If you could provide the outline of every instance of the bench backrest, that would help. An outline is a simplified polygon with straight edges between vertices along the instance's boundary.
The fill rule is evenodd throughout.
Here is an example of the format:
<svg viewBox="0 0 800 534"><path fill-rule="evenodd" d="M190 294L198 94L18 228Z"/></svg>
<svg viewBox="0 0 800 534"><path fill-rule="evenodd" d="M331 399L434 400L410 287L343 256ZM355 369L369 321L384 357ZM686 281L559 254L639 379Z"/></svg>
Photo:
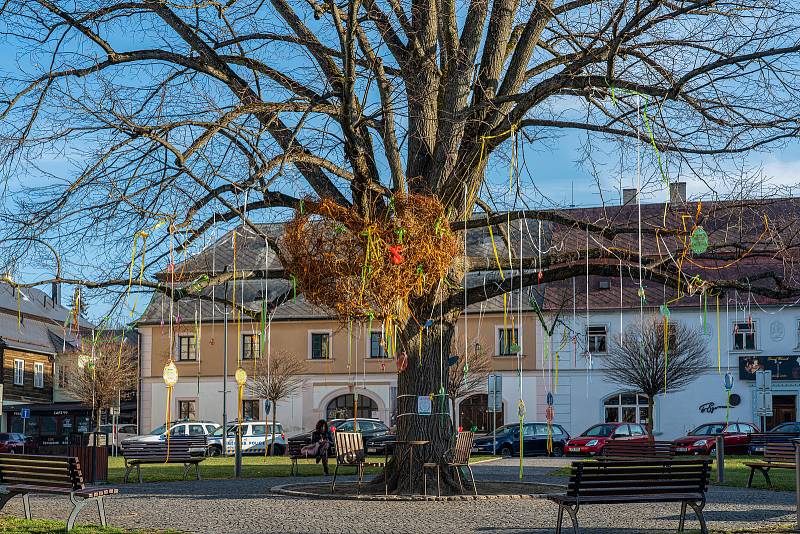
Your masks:
<svg viewBox="0 0 800 534"><path fill-rule="evenodd" d="M469 431L464 431L457 434L456 442L452 451L453 453L453 459L451 463L455 465L467 465L469 461L471 451L474 439L474 433Z"/></svg>
<svg viewBox="0 0 800 534"><path fill-rule="evenodd" d="M597 497L608 496L633 496L647 494L675 494L695 493L704 494L708 487L710 472L710 459L674 461L651 460L641 461L579 461L572 464L567 494L571 496Z"/></svg>
<svg viewBox="0 0 800 534"><path fill-rule="evenodd" d="M768 441L764 453L764 460L770 462L795 463L795 446L793 442L783 441Z"/></svg>
<svg viewBox="0 0 800 534"><path fill-rule="evenodd" d="M305 441L295 440L293 441L287 441L287 453L291 456L301 456L301 449L308 444Z"/></svg>
<svg viewBox="0 0 800 534"><path fill-rule="evenodd" d="M62 488L76 491L84 488L84 483L78 459L74 457L35 455L0 454L0 484L7 485L18 484Z"/></svg>
<svg viewBox="0 0 800 534"><path fill-rule="evenodd" d="M654 440L640 441L616 440L609 440L605 445L600 456L605 458L636 459L647 459L651 458L664 459L669 459L675 456L674 443L667 441L658 441Z"/></svg>
<svg viewBox="0 0 800 534"><path fill-rule="evenodd" d="M337 463L342 464L357 464L363 461L365 457L362 434L358 432L343 432L337 431L335 434L335 447L337 459Z"/></svg>
<svg viewBox="0 0 800 534"><path fill-rule="evenodd" d="M181 439L170 439L169 448L166 441L152 442L142 442L127 444L122 449L122 454L125 459L129 460L174 461L186 461L195 457L191 453L190 449L194 448L198 445L193 445L190 439L183 438Z"/></svg>

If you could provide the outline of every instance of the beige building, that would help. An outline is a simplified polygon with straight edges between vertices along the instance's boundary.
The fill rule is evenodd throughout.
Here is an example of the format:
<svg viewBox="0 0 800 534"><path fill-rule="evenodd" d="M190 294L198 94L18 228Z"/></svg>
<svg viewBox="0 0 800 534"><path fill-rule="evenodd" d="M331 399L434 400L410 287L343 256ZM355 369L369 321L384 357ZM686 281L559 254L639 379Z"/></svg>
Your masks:
<svg viewBox="0 0 800 534"><path fill-rule="evenodd" d="M180 376L170 401L172 417L222 422L224 414L229 422L237 418L237 388L233 376L239 364L251 375L255 358L268 356L260 353L261 323L234 319L229 309L226 328L225 308L215 300L225 295L233 299L233 282L226 287L220 286L202 291L204 299L186 298L172 305L164 295L156 294L137 324L141 335L141 415L143 431L164 423L168 393L162 379L163 367L172 356ZM273 309L268 328L269 354L282 351L304 361L303 382L292 397L278 404L276 416L288 433L311 428L319 418L352 417L357 393L359 417L376 417L390 425L396 408L397 362L384 356L380 323L354 325L348 335L348 328L299 296ZM468 309L466 341L472 351L476 343L491 357L493 372L502 376L504 413L498 415L497 425L516 420L520 389L517 353L511 353L510 337L520 340L521 390L530 415L536 413L537 374L535 370L536 318L530 311L530 293L523 291L522 320L519 319L519 290L510 294L505 314L499 297ZM190 283L204 272L219 272L232 266L231 231L213 245L174 268L175 277ZM236 281L236 301L255 311L290 288L285 280ZM491 430L490 416L487 412L487 396L485 391L459 401L457 419L465 426ZM239 228L237 238L237 269L264 269L264 241ZM263 399L255 398L245 389L243 415L257 419L265 418ZM464 318L455 332L460 347L464 347ZM484 274L473 278L473 283L487 283ZM227 352L227 376L224 366ZM489 280L498 273L488 273Z"/></svg>

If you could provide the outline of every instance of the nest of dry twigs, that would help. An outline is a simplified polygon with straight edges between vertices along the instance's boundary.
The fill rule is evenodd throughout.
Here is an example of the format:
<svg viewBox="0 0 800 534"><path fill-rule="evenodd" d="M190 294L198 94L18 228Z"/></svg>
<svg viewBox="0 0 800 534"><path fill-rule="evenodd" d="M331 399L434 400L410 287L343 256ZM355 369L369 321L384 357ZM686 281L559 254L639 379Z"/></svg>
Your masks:
<svg viewBox="0 0 800 534"><path fill-rule="evenodd" d="M320 201L306 200L302 209L286 226L284 245L288 271L295 276L298 288L310 302L334 310L341 319L354 319L402 317L408 309L408 299L428 294L439 286L461 250L458 238L452 233L442 204L433 197L418 195L398 195L393 198L383 214L370 218L361 215L353 208L344 207L328 199Z"/></svg>

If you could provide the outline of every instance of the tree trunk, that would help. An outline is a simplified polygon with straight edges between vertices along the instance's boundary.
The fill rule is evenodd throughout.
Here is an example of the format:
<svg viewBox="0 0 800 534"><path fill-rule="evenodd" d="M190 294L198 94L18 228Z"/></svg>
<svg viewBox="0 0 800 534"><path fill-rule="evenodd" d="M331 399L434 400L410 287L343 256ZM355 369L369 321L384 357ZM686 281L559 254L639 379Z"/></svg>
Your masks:
<svg viewBox="0 0 800 534"><path fill-rule="evenodd" d="M646 426L649 438L654 440L653 432L654 410L654 401L652 395L648 395L648 423Z"/></svg>
<svg viewBox="0 0 800 534"><path fill-rule="evenodd" d="M270 432L270 436L273 440L269 443L270 449L269 454L274 456L275 450L274 444L275 438L275 433L277 417L277 400L271 400L272 408L273 415L272 420L272 428Z"/></svg>
<svg viewBox="0 0 800 534"><path fill-rule="evenodd" d="M268 412L266 415L265 442L265 456L272 455L274 452L271 447L270 438L272 436L273 432L270 431L270 415ZM271 404L273 400L269 399ZM274 409L272 405L270 410ZM273 424L275 419L273 418Z"/></svg>
<svg viewBox="0 0 800 534"><path fill-rule="evenodd" d="M397 441L429 441L427 445L413 447L413 465L410 466L409 445L398 444L386 470L389 491L395 493L413 493L418 494L422 492L422 463L440 463L443 494L461 493L460 487L455 481L455 472L444 465L445 454L454 444L454 425L447 408L448 397L446 393L447 375L447 361L450 355L450 348L458 312L446 314L442 322L434 321L433 325L420 331L419 325L412 318L399 335L397 346L398 354L405 350L408 357L408 364L405 370L398 374L397 423ZM422 415L418 413L419 396L431 398L431 415ZM430 490L435 491L435 475L429 478ZM374 483L383 487L383 477L378 477Z"/></svg>

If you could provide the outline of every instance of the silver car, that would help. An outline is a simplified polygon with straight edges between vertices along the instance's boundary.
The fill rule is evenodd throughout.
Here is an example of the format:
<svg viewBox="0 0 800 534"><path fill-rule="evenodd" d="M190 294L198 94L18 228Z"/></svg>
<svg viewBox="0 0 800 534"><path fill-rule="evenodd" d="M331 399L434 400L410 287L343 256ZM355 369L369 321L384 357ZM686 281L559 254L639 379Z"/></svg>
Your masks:
<svg viewBox="0 0 800 534"><path fill-rule="evenodd" d="M170 423L169 428L170 437L201 436L206 436L210 434L220 427L218 424L206 421L178 421ZM130 437L121 441L123 450L127 444L146 442L157 442L166 440L167 429L167 425L161 425L147 434Z"/></svg>
<svg viewBox="0 0 800 534"><path fill-rule="evenodd" d="M269 422L269 428L271 433L268 441L265 441L267 425L267 421L248 421L242 423L242 454L265 454L265 443L274 443L272 454L279 456L284 454L286 450L286 441L281 422ZM223 450L223 429L219 426L208 438L208 456L219 456ZM238 424L234 422L228 425L225 439L225 453L231 455L235 453L235 442Z"/></svg>
<svg viewBox="0 0 800 534"><path fill-rule="evenodd" d="M100 425L100 431L108 434L108 442L110 446L113 446L121 444L123 440L137 436L137 427L135 424L125 423L120 423L116 424L106 424Z"/></svg>

